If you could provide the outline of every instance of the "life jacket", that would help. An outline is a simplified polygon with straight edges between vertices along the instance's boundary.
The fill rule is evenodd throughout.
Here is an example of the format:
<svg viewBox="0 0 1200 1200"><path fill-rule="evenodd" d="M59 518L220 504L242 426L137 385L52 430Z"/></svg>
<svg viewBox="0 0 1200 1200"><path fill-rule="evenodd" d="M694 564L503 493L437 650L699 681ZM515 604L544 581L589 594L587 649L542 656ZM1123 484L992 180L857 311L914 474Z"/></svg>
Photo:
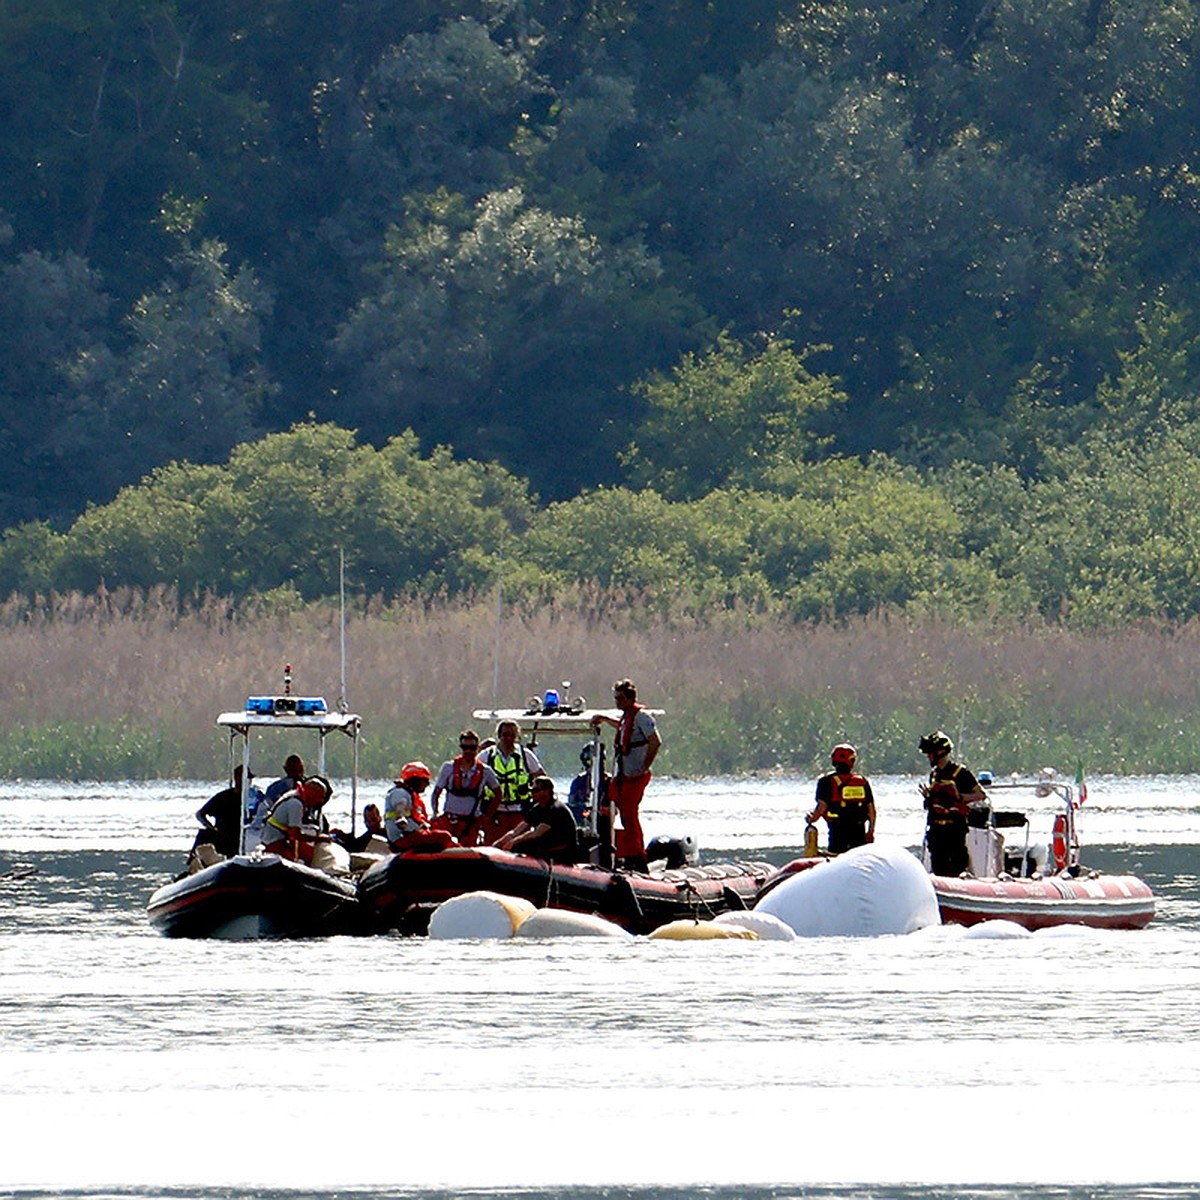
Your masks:
<svg viewBox="0 0 1200 1200"><path fill-rule="evenodd" d="M397 784L389 793L389 797L395 797L385 813L385 819L394 822L403 834L413 833L420 829L427 827L429 822L428 813L422 797Z"/></svg>
<svg viewBox="0 0 1200 1200"><path fill-rule="evenodd" d="M624 759L633 750L646 745L649 739L636 728L636 716L645 706L635 702L630 709L623 713L618 726L615 739L616 763L617 775L624 775Z"/></svg>
<svg viewBox="0 0 1200 1200"><path fill-rule="evenodd" d="M826 803L826 809L829 819L833 821L844 819L857 824L865 824L868 818L868 784L864 776L855 773L843 774L834 771L830 776L831 794Z"/></svg>
<svg viewBox="0 0 1200 1200"><path fill-rule="evenodd" d="M281 855L286 858L291 858L294 851L297 860L308 863L312 862L314 851L313 830L311 826L301 825L297 831L298 836L294 846L291 837L292 828L276 819L276 812L284 802L299 794L295 792L287 792L274 803L264 822L263 829L263 845L274 845L282 841L285 845ZM309 812L305 809L301 820L307 823L309 819ZM282 837L273 836L272 831L277 831Z"/></svg>
<svg viewBox="0 0 1200 1200"><path fill-rule="evenodd" d="M829 774L830 794L825 800L826 816L829 823L829 850L834 853L841 853L866 842L869 816L870 794L869 786L864 776L854 773L843 774L835 771Z"/></svg>
<svg viewBox="0 0 1200 1200"><path fill-rule="evenodd" d="M944 767L931 770L929 778L930 787L926 806L929 810L931 823L956 825L965 820L967 808L967 802L961 798L962 790L958 784L964 770L963 766L951 762ZM943 785L952 785L955 793L951 795L950 789Z"/></svg>
<svg viewBox="0 0 1200 1200"><path fill-rule="evenodd" d="M477 759L469 770L460 755L452 761L451 777L445 790L447 796L455 798L459 803L452 806L448 803L444 806L445 815L460 819L468 819L478 815L484 792L484 765Z"/></svg>
<svg viewBox="0 0 1200 1200"><path fill-rule="evenodd" d="M285 801L297 794L294 789L283 794L271 804L270 808L263 822L264 829L269 826L285 835L289 834L291 827L278 821L275 814Z"/></svg>
<svg viewBox="0 0 1200 1200"><path fill-rule="evenodd" d="M530 789L531 777L524 747L517 744L512 757L502 762L502 752L498 746L490 747L486 752L486 763L498 777L501 789L500 811L522 811L527 807L531 793Z"/></svg>
<svg viewBox="0 0 1200 1200"><path fill-rule="evenodd" d="M618 752L624 757L632 749L646 744L647 739L643 734L635 738L637 713L646 707L635 702L628 710L623 713L618 726L616 738Z"/></svg>
<svg viewBox="0 0 1200 1200"><path fill-rule="evenodd" d="M477 760L469 773L465 772L465 765L462 756L457 756L453 761L452 777L446 789L451 795L471 797L478 799L482 793L483 773L483 764Z"/></svg>

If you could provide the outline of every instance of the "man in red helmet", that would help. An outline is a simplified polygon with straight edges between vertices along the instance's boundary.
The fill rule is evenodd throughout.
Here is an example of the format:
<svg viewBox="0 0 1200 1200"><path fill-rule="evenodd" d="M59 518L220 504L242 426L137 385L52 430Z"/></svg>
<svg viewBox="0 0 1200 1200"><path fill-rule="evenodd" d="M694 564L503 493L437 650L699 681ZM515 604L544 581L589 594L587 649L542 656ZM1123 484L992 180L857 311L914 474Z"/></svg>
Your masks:
<svg viewBox="0 0 1200 1200"><path fill-rule="evenodd" d="M831 753L832 771L820 777L816 784L816 807L806 818L809 825L824 817L828 827L828 850L835 855L874 840L876 813L872 789L866 777L855 772L857 752L851 744L838 744Z"/></svg>

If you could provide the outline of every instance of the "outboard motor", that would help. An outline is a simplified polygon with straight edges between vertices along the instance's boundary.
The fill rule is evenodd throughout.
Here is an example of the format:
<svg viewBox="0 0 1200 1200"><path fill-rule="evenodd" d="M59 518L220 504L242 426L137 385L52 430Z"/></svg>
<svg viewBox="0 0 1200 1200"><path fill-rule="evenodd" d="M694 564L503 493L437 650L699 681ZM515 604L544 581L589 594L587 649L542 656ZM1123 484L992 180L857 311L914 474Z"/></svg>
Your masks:
<svg viewBox="0 0 1200 1200"><path fill-rule="evenodd" d="M664 860L667 869L672 870L699 864L699 851L695 838L690 835L680 836L660 836L653 837L646 847L646 859L648 863Z"/></svg>

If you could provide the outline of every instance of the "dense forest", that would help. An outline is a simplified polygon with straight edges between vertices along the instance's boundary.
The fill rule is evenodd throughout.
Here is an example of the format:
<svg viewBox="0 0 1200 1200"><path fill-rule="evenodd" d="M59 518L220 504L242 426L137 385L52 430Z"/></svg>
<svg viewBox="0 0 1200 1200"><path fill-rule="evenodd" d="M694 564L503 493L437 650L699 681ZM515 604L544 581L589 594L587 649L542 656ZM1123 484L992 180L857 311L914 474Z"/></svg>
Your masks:
<svg viewBox="0 0 1200 1200"><path fill-rule="evenodd" d="M672 606L767 609L809 619L891 608L953 614L1033 614L1085 625L1193 617L1200 609L1200 343L1200 10L1188 0L655 0L405 0L258 0L16 0L0 8L0 448L0 591L42 592L167 583L186 593L312 599L336 589L340 546L350 586L364 596L479 593L501 583L512 596L591 585Z"/></svg>

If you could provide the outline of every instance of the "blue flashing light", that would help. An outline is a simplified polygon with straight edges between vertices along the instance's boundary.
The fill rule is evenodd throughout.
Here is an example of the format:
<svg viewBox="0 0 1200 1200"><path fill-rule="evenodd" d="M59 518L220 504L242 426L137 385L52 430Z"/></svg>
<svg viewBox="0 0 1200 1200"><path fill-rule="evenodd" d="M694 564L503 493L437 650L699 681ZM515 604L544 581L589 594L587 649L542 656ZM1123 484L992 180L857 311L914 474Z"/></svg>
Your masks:
<svg viewBox="0 0 1200 1200"><path fill-rule="evenodd" d="M287 695L283 696L250 696L245 707L248 714L271 716L288 714L305 715L319 715L328 712L326 701L323 697L298 697Z"/></svg>

